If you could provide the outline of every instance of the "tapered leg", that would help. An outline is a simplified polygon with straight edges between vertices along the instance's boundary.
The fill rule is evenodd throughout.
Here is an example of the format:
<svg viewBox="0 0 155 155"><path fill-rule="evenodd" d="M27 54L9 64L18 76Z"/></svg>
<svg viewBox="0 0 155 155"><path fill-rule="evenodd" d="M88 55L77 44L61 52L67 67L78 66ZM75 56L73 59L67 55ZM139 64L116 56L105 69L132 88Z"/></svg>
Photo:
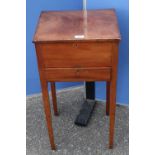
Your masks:
<svg viewBox="0 0 155 155"><path fill-rule="evenodd" d="M46 120L48 131L50 141L51 147L53 150L56 150L56 147L54 141L54 137L52 125L51 113L50 108L49 96L48 91L48 83L46 81L42 80L41 82L42 92L44 107L45 114L46 118Z"/></svg>
<svg viewBox="0 0 155 155"><path fill-rule="evenodd" d="M109 88L110 86L110 93L109 97L110 95L109 100L110 100L109 104L110 102L109 106L110 112L109 110L110 114L110 124L109 128L110 126L109 131L109 148L113 148L114 135L115 123L115 118L116 102L116 88L117 74L118 58L118 47L117 43L115 44L114 42L113 47L112 63L112 65L111 78Z"/></svg>
<svg viewBox="0 0 155 155"><path fill-rule="evenodd" d="M56 91L55 82L51 82L51 90L52 100L54 112L54 115L58 116L57 104L56 95Z"/></svg>
<svg viewBox="0 0 155 155"><path fill-rule="evenodd" d="M110 103L109 103L110 101L109 96L110 98L110 82L106 82L106 114L108 117L110 108Z"/></svg>
<svg viewBox="0 0 155 155"><path fill-rule="evenodd" d="M110 82L110 122L109 137L109 147L110 149L113 148L114 135L115 123L115 117L116 103L116 81L114 80Z"/></svg>

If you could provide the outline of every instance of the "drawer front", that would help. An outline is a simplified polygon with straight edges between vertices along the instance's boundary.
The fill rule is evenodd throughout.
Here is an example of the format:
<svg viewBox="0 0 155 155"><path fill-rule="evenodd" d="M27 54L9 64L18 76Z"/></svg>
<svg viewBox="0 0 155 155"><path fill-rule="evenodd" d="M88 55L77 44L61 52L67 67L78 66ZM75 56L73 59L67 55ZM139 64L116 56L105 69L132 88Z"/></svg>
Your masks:
<svg viewBox="0 0 155 155"><path fill-rule="evenodd" d="M109 67L105 67L103 68L72 68L54 68L50 69L50 68L44 70L45 77L47 81L86 81L84 80L91 81L101 81L103 80L110 81L110 76L111 68Z"/></svg>
<svg viewBox="0 0 155 155"><path fill-rule="evenodd" d="M112 48L112 46L110 42L104 43L98 42L100 43L80 43L76 42L78 43L53 43L51 44L45 43L40 46L40 51L39 49L38 53L40 56L42 64L43 62L42 66L45 68L50 68L54 67L67 68L76 67L74 68L87 67L104 67L111 66Z"/></svg>

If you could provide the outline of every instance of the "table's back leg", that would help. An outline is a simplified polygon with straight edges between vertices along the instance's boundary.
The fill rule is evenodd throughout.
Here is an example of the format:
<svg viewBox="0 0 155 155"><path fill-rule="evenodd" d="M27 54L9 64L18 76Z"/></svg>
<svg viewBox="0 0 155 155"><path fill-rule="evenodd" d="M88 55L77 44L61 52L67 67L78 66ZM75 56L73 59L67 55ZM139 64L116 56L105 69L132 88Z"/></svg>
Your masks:
<svg viewBox="0 0 155 155"><path fill-rule="evenodd" d="M51 90L52 100L54 112L55 117L56 116L58 116L57 104L56 93L56 89L55 82L51 82Z"/></svg>
<svg viewBox="0 0 155 155"><path fill-rule="evenodd" d="M116 83L114 80L110 82L110 110L109 108L110 112L110 120L109 135L109 147L110 149L113 148L114 135L115 125L115 117L116 103L116 84L114 83Z"/></svg>
<svg viewBox="0 0 155 155"><path fill-rule="evenodd" d="M110 108L110 102L109 104L110 100L109 98L110 96L110 82L107 81L106 84L106 114L108 117Z"/></svg>
<svg viewBox="0 0 155 155"><path fill-rule="evenodd" d="M49 97L48 90L48 83L46 81L42 80L41 79L42 94L44 106L45 116L46 116L46 120L48 131L50 141L51 147L53 150L56 150L56 147L54 141L54 137L52 125L52 119L50 107Z"/></svg>

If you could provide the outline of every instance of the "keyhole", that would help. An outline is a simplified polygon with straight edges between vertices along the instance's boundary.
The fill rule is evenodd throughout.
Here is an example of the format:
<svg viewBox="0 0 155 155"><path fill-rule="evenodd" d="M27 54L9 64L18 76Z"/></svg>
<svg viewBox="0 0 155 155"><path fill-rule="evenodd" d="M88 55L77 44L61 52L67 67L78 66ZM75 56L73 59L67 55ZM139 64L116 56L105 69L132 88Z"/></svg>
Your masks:
<svg viewBox="0 0 155 155"><path fill-rule="evenodd" d="M73 44L74 47L78 47L78 45L77 44Z"/></svg>
<svg viewBox="0 0 155 155"><path fill-rule="evenodd" d="M76 75L78 76L80 71L79 70L78 68L76 71Z"/></svg>

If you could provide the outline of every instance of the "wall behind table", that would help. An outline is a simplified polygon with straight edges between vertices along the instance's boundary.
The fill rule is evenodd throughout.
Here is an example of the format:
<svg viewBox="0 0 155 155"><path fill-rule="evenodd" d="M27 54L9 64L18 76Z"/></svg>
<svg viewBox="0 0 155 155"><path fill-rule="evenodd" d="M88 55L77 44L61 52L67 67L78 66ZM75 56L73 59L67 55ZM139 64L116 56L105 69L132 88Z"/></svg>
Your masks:
<svg viewBox="0 0 155 155"><path fill-rule="evenodd" d="M129 102L129 1L127 0L88 0L87 5L87 9L98 9L115 8L117 14L120 31L122 39L120 43L119 57L118 74L117 93L117 102L128 104ZM105 99L105 83L103 82L96 82L96 98L101 99Z"/></svg>
<svg viewBox="0 0 155 155"><path fill-rule="evenodd" d="M40 92L40 90L41 92L38 72L35 52L34 47L32 43L33 34L34 34L39 15L42 10L81 10L82 8L82 0L37 0L33 1L31 0L27 0L27 40L26 47L27 45L26 63L27 61L26 67L27 75L26 73L27 87L27 95ZM128 39L129 33L129 11L128 0L87 0L87 9L100 9L115 8L116 10L117 15L122 38L120 45L119 58L118 78L117 89L117 102L128 104L129 100L129 37ZM105 99L105 83L103 82L96 82L96 98L99 99ZM82 84L83 83L75 82L71 82L69 83L57 83L57 87L58 89Z"/></svg>
<svg viewBox="0 0 155 155"><path fill-rule="evenodd" d="M33 37L40 13L43 10L81 10L82 8L82 0L27 0L26 3L27 3L26 10L26 34L27 34L26 41L26 85L26 94L28 95L36 93L39 93L41 90L40 86L39 75L37 65L36 55L33 43L32 42ZM57 88L59 89L71 86L74 86L82 84L81 82L66 82L62 83L57 83Z"/></svg>

